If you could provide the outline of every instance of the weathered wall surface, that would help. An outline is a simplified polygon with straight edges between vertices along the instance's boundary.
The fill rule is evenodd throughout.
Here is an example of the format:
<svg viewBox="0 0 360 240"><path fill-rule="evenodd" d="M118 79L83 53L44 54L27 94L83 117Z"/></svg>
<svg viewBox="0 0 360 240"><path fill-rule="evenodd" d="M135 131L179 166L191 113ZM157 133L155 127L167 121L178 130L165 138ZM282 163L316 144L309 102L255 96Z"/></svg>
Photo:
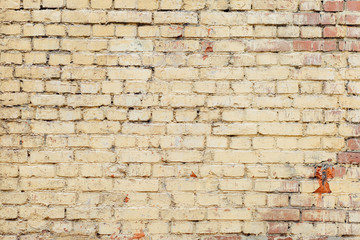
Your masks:
<svg viewBox="0 0 360 240"><path fill-rule="evenodd" d="M360 95L360 1L269 0L1 0L0 111L0 240L59 239L207 239L360 239L360 184L359 180L360 144ZM330 158L332 167L323 163Z"/></svg>

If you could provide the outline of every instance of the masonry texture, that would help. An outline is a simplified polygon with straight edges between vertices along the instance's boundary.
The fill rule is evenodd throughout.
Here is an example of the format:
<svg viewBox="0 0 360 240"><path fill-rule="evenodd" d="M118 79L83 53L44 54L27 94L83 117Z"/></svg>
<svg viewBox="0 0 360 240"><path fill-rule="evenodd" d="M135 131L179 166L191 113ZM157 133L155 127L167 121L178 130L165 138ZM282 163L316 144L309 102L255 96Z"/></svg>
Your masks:
<svg viewBox="0 0 360 240"><path fill-rule="evenodd" d="M0 240L70 239L235 240L360 239L360 41L360 1L275 0L0 0L0 147ZM332 167L323 170L324 163Z"/></svg>

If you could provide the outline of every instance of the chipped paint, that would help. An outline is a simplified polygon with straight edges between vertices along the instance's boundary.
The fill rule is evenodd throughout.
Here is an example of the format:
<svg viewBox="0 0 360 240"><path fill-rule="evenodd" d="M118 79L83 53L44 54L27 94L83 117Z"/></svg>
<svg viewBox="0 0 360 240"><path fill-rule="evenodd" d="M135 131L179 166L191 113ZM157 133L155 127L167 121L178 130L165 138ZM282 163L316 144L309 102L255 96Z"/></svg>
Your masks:
<svg viewBox="0 0 360 240"><path fill-rule="evenodd" d="M330 158L328 161L321 164L321 166L317 166L316 171L315 177L318 179L319 186L320 187L313 192L316 193L321 193L319 194L326 193L331 193L330 185L329 184L328 180L334 177L334 169L332 165L330 164L331 160Z"/></svg>

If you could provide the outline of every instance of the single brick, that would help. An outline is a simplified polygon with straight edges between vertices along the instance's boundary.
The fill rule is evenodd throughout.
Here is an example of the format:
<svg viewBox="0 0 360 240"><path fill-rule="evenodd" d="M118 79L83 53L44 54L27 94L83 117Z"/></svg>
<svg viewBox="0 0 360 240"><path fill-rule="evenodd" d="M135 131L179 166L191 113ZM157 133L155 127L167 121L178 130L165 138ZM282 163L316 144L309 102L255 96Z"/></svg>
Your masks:
<svg viewBox="0 0 360 240"><path fill-rule="evenodd" d="M350 11L360 11L360 2L358 1L347 1L345 2L346 6L346 9Z"/></svg>
<svg viewBox="0 0 360 240"><path fill-rule="evenodd" d="M359 164L360 162L360 153L354 152L341 152L339 153L338 154L338 161L339 163L350 164Z"/></svg>
<svg viewBox="0 0 360 240"><path fill-rule="evenodd" d="M259 219L263 220L274 221L299 221L300 219L300 211L297 209L258 209L257 212Z"/></svg>
<svg viewBox="0 0 360 240"><path fill-rule="evenodd" d="M345 211L337 210L303 210L302 213L302 220L307 221L312 221L331 222L344 222L346 217L346 213Z"/></svg>
<svg viewBox="0 0 360 240"><path fill-rule="evenodd" d="M334 40L294 40L293 45L294 51L331 51L336 50L337 46L337 42Z"/></svg>
<svg viewBox="0 0 360 240"><path fill-rule="evenodd" d="M353 138L346 140L347 149L351 151L356 151L360 150L360 139L358 138Z"/></svg>
<svg viewBox="0 0 360 240"><path fill-rule="evenodd" d="M324 1L323 7L324 11L331 12L339 12L344 10L344 1L326 1L325 3Z"/></svg>

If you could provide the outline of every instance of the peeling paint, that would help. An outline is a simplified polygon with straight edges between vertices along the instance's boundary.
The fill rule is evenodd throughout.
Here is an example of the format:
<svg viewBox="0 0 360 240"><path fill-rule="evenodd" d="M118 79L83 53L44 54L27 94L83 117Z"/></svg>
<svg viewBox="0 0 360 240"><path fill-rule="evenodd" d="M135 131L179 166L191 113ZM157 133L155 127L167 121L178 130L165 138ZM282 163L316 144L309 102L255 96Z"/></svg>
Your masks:
<svg viewBox="0 0 360 240"><path fill-rule="evenodd" d="M197 176L193 171L190 176L194 178L197 178Z"/></svg>
<svg viewBox="0 0 360 240"><path fill-rule="evenodd" d="M328 182L328 180L334 177L334 169L332 165L330 164L331 160L330 158L327 162L321 164L321 166L317 166L316 171L315 177L318 178L319 188L314 191L314 193L321 193L319 194L326 193L331 193L330 186Z"/></svg>
<svg viewBox="0 0 360 240"><path fill-rule="evenodd" d="M140 233L136 233L132 236L134 237L129 238L129 240L141 239L141 238L145 237L145 235L142 229Z"/></svg>

